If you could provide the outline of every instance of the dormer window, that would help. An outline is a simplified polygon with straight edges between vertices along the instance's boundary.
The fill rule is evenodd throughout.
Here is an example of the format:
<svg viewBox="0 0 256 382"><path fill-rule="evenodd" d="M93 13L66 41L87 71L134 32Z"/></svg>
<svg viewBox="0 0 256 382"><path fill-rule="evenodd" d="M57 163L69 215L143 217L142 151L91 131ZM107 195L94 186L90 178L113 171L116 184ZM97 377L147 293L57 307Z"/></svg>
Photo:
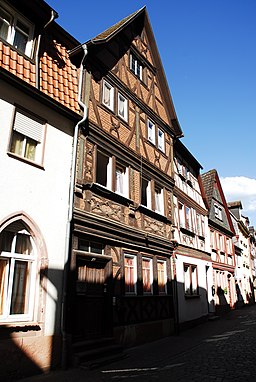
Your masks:
<svg viewBox="0 0 256 382"><path fill-rule="evenodd" d="M31 57L33 40L32 41L33 30L33 26L23 17L16 12L11 8L7 6L4 8L0 7L0 38L4 40L11 45L16 49L27 56Z"/></svg>
<svg viewBox="0 0 256 382"><path fill-rule="evenodd" d="M132 53L130 53L130 70L141 80L143 80L143 67L141 61Z"/></svg>
<svg viewBox="0 0 256 382"><path fill-rule="evenodd" d="M222 221L223 220L222 215L222 208L216 204L214 204L214 208L215 216L216 218Z"/></svg>

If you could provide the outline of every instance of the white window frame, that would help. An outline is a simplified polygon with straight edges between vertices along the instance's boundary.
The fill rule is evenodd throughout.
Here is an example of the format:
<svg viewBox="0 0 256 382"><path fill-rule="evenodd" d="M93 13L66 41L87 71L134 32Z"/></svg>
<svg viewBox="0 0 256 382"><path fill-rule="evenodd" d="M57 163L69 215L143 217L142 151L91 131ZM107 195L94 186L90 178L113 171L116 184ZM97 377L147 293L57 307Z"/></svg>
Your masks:
<svg viewBox="0 0 256 382"><path fill-rule="evenodd" d="M165 153L165 139L164 132L160 129L158 127L158 149Z"/></svg>
<svg viewBox="0 0 256 382"><path fill-rule="evenodd" d="M141 81L143 78L143 66L140 60L131 52L130 55L130 69Z"/></svg>
<svg viewBox="0 0 256 382"><path fill-rule="evenodd" d="M37 277L36 276L36 248L31 236L28 231L24 229L19 231L15 232L11 247L11 252L4 251L0 252L0 259L8 261L6 272L6 276L4 288L3 301L3 313L0 317L0 322L15 322L32 321L34 312L34 311L36 284ZM11 306L12 290L14 278L14 269L16 261L23 261L27 263L30 263L31 267L29 271L29 289L27 293L28 295L28 312L23 314L11 314L10 312ZM15 253L15 249L17 234L25 234L29 236L31 241L32 247L32 251L30 255L26 255ZM8 231L8 226L6 230Z"/></svg>
<svg viewBox="0 0 256 382"><path fill-rule="evenodd" d="M184 288L185 296L198 296L199 294L198 275L198 269L197 265L184 263L183 265L184 279Z"/></svg>
<svg viewBox="0 0 256 382"><path fill-rule="evenodd" d="M103 105L104 105L112 111L114 111L114 88L108 81L104 80L103 79L102 92L102 101ZM106 100L106 93L107 89L109 92L109 98L107 102Z"/></svg>
<svg viewBox="0 0 256 382"><path fill-rule="evenodd" d="M125 294L128 295L136 295L137 293L137 256L132 254L125 253L124 255L124 259L127 258L132 259L134 272L133 275L133 281L134 291L126 291L125 289ZM124 261L124 282L125 280L125 271L127 267Z"/></svg>
<svg viewBox="0 0 256 382"><path fill-rule="evenodd" d="M148 141L149 141L153 144L155 144L156 137L155 136L155 124L149 119L147 119L147 127L148 137Z"/></svg>
<svg viewBox="0 0 256 382"><path fill-rule="evenodd" d="M152 295L153 293L153 259L145 256L142 256L142 261L141 265L142 269L142 278L143 294L146 295ZM145 292L144 287L143 270L145 269L143 266L143 261L147 261L149 263L149 267L150 287L150 291L146 291ZM146 269L148 269L147 267Z"/></svg>
<svg viewBox="0 0 256 382"><path fill-rule="evenodd" d="M128 119L128 101L122 94L118 92L118 99L117 112L118 116L122 118L123 120L127 121ZM122 101L123 103L123 114L122 111L120 108L122 106Z"/></svg>
<svg viewBox="0 0 256 382"><path fill-rule="evenodd" d="M27 56L30 57L32 56L33 40L34 27L26 18L15 11L9 6L5 4L4 5L3 7L1 4L1 9L8 15L10 16L10 22L7 21L4 23L8 25L8 29L6 41L13 46L14 46L14 43L16 30L27 37L26 47L24 52L14 47L15 49L16 49ZM28 34L23 31L17 25L18 22L22 23L25 27L27 27L29 31Z"/></svg>
<svg viewBox="0 0 256 382"><path fill-rule="evenodd" d="M9 152L13 155L23 159L30 162L42 165L43 161L43 154L45 138L46 126L45 122L39 118L24 110L17 107L15 111L14 121L13 122L11 138L9 146ZM26 147L30 140L35 144L35 157L36 158L32 159L26 156ZM18 140L18 134L22 138L21 142L21 153L17 153L16 149L12 147L15 142L15 136Z"/></svg>

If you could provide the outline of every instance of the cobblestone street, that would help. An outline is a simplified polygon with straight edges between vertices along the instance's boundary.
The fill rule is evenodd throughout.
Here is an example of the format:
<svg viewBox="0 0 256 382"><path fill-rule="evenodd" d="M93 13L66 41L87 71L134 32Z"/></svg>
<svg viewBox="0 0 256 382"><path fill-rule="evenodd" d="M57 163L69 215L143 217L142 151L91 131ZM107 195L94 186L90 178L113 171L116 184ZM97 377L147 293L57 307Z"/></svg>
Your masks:
<svg viewBox="0 0 256 382"><path fill-rule="evenodd" d="M31 378L23 381L53 382L64 381L95 381L142 381L194 381L256 381L256 364L255 355L256 333L256 305L231 312L215 321L209 321L194 328L184 331L178 336L170 337L144 345L128 349L128 356L122 360L96 370L74 369L66 371L55 372L48 375Z"/></svg>

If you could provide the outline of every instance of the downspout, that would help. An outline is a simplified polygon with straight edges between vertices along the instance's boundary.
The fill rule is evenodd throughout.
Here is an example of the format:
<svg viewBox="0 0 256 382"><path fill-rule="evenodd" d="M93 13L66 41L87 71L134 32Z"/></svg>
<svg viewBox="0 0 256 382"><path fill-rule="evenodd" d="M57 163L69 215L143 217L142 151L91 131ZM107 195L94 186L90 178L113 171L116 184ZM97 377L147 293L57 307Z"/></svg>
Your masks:
<svg viewBox="0 0 256 382"><path fill-rule="evenodd" d="M38 41L37 45L35 58L36 72L36 88L39 89L39 82L40 78L39 71L39 55L41 40L42 34L39 34L38 39ZM43 29L44 31L53 20L54 22L54 19L58 18L58 13L56 12L52 9L51 12L51 17L49 21L44 25Z"/></svg>
<svg viewBox="0 0 256 382"><path fill-rule="evenodd" d="M67 221L66 234L65 246L64 263L63 286L62 297L61 327L62 337L62 358L61 360L62 368L66 369L68 360L67 355L67 344L66 321L66 316L65 312L67 299L67 291L68 269L68 264L70 244L71 230L71 224L73 216L74 191L75 189L76 162L78 140L78 134L80 125L87 119L88 113L88 107L83 103L81 99L82 94L83 74L83 64L86 57L88 53L86 44L83 44L82 47L84 52L83 57L81 61L78 88L78 103L83 111L83 116L81 120L76 124L74 131L73 145L73 149L71 167L71 175L69 193L68 217Z"/></svg>

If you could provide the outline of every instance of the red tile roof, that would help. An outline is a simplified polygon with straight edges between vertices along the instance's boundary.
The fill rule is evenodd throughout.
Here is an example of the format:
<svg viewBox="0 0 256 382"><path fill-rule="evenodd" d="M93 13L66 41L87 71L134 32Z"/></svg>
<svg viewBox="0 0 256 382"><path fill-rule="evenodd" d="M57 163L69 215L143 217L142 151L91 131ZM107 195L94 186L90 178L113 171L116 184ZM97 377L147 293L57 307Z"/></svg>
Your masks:
<svg viewBox="0 0 256 382"><path fill-rule="evenodd" d="M78 96L78 73L76 67L71 62L66 48L60 44L55 42L55 47L63 65L59 66L57 61L52 58L45 52L40 61L40 90L73 111L79 112L80 110L77 100ZM9 45L0 41L0 67L15 75L31 85L36 87L36 69L35 62L18 53L16 50Z"/></svg>

